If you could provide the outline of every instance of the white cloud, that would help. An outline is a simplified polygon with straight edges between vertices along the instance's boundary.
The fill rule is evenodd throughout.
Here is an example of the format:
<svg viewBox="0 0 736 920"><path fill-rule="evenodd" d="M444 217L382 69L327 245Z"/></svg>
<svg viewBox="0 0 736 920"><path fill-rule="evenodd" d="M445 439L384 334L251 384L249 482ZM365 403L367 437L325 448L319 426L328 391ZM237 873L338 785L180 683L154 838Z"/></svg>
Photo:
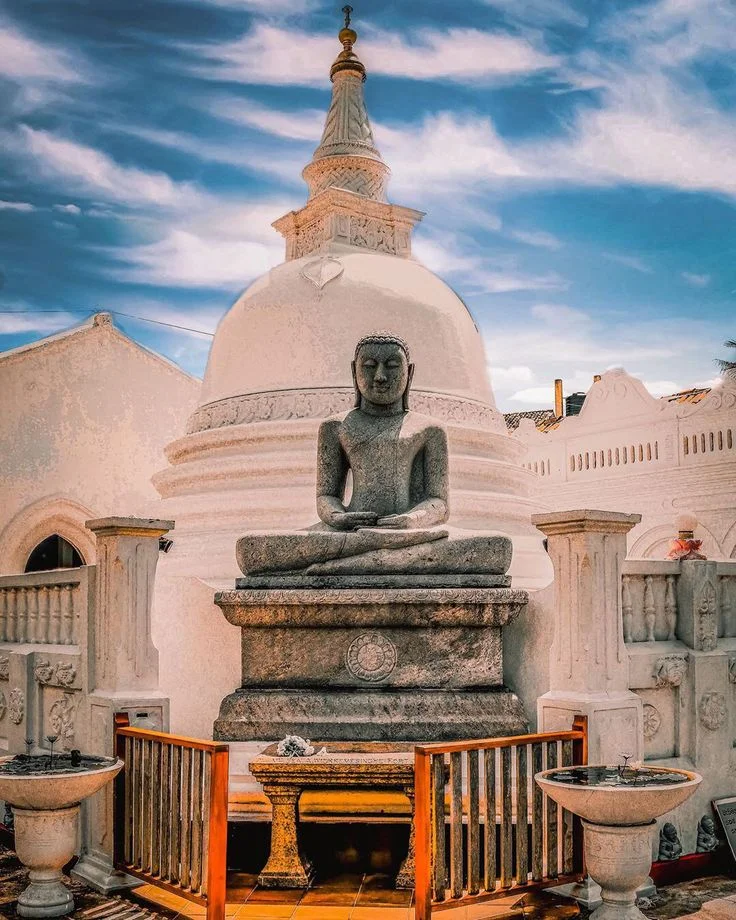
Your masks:
<svg viewBox="0 0 736 920"><path fill-rule="evenodd" d="M319 109L306 109L289 112L265 107L249 100L244 100L228 97L207 101L206 108L209 113L235 123L252 127L275 136L304 141L317 142L321 136L325 120L326 112Z"/></svg>
<svg viewBox="0 0 736 920"><path fill-rule="evenodd" d="M679 392L683 389L682 385L670 380L645 380L642 381L649 392L656 397L664 396Z"/></svg>
<svg viewBox="0 0 736 920"><path fill-rule="evenodd" d="M624 265L624 266L641 273L649 274L653 273L652 267L642 259L637 256L616 253L602 252L603 257L611 261Z"/></svg>
<svg viewBox="0 0 736 920"><path fill-rule="evenodd" d="M56 180L63 180L71 189L127 205L155 205L174 208L187 208L203 201L203 195L193 184L176 182L164 173L147 171L134 167L120 165L104 152L48 132L21 125L17 134L6 139L6 144L18 154L32 157L33 170Z"/></svg>
<svg viewBox="0 0 736 920"><path fill-rule="evenodd" d="M514 239L531 246L553 250L559 250L564 245L559 239L552 234L545 231L528 231L516 230L510 232L510 236Z"/></svg>
<svg viewBox="0 0 736 920"><path fill-rule="evenodd" d="M469 286L479 288L473 293L505 293L519 291L562 291L568 288L569 284L564 278L553 272L542 275L532 275L521 272L515 273L504 271L495 271L479 269L468 279Z"/></svg>
<svg viewBox="0 0 736 920"><path fill-rule="evenodd" d="M16 80L43 80L69 82L79 82L84 80L84 66L67 51L33 40L4 18L0 17L0 75Z"/></svg>
<svg viewBox="0 0 736 920"><path fill-rule="evenodd" d="M546 386L538 386L526 388L518 391L508 397L509 401L521 403L530 407L539 408L551 407L554 399L552 385Z"/></svg>
<svg viewBox="0 0 736 920"><path fill-rule="evenodd" d="M590 321L590 317L582 311L574 309L562 304L544 303L538 303L531 307L531 313L534 318L548 324L553 325L557 324L576 325L586 324Z"/></svg>
<svg viewBox="0 0 736 920"><path fill-rule="evenodd" d="M59 212L69 214L75 216L81 214L81 208L73 203L67 204L54 204L53 209Z"/></svg>
<svg viewBox="0 0 736 920"><path fill-rule="evenodd" d="M499 366L489 368L494 391L504 391L513 389L526 384L530 384L534 382L534 374L531 368L526 365L512 365L507 367Z"/></svg>
<svg viewBox="0 0 736 920"><path fill-rule="evenodd" d="M0 210L11 210L21 212L31 212L35 210L35 206L30 203L26 202L0 200Z"/></svg>
<svg viewBox="0 0 736 920"><path fill-rule="evenodd" d="M172 230L166 237L154 243L130 247L120 252L118 258L129 263L131 267L113 270L113 275L127 282L182 287L228 288L243 284L271 268L283 258L283 247L276 244L271 246L246 240L227 240L206 238L185 230Z"/></svg>
<svg viewBox="0 0 736 920"><path fill-rule="evenodd" d="M424 29L415 32L411 43L393 33L368 28L364 33L366 41L358 51L369 73L381 74L423 80L449 80L466 81L529 74L555 66L559 59L539 49L522 37L473 29L451 29L444 31ZM215 45L203 45L195 49L208 64L199 69L200 74L207 77L253 83L281 85L325 85L329 65L340 49L335 37L284 28L261 22L237 40Z"/></svg>
<svg viewBox="0 0 736 920"><path fill-rule="evenodd" d="M708 286L711 280L711 276L708 274L697 274L683 271L680 276L690 285L694 287L701 288Z"/></svg>
<svg viewBox="0 0 736 920"><path fill-rule="evenodd" d="M37 333L43 335L48 335L72 326L79 325L82 320L82 316L64 312L54 313L33 312L33 305L20 301L8 302L4 301L1 309L20 311L16 313L0 313L0 335L9 335L27 333Z"/></svg>
<svg viewBox="0 0 736 920"><path fill-rule="evenodd" d="M505 13L509 20L532 24L537 28L542 24L551 24L559 22L580 27L586 26L588 22L588 16L576 10L576 4L567 0L485 0L486 4L496 8Z"/></svg>

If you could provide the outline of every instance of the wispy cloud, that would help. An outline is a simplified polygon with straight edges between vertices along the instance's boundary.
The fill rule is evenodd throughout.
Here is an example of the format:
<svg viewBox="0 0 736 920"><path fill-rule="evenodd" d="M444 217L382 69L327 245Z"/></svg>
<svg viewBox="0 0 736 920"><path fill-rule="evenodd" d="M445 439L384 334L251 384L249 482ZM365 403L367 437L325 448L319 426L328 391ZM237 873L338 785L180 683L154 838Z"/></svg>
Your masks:
<svg viewBox="0 0 736 920"><path fill-rule="evenodd" d="M35 210L35 206L32 204L27 202L15 201L0 200L0 210L9 210L21 212L31 212Z"/></svg>
<svg viewBox="0 0 736 920"><path fill-rule="evenodd" d="M65 49L37 41L22 31L0 13L0 75L15 80L24 81L28 80L57 81L73 83L81 82L86 79L86 67L80 59Z"/></svg>
<svg viewBox="0 0 736 920"><path fill-rule="evenodd" d="M618 253L602 252L603 257L610 261L620 264L635 271L646 274L653 274L653 268L640 257L632 255Z"/></svg>
<svg viewBox="0 0 736 920"><path fill-rule="evenodd" d="M683 271L680 276L690 285L697 288L703 288L708 286L711 280L711 276L708 274L699 274Z"/></svg>
<svg viewBox="0 0 736 920"><path fill-rule="evenodd" d="M52 133L21 125L17 134L6 138L6 146L18 154L31 156L33 170L63 183L70 190L76 190L109 201L130 205L145 204L184 209L202 200L203 195L193 184L176 182L163 172L146 171L137 167L123 166L102 151L67 139Z"/></svg>
<svg viewBox="0 0 736 920"><path fill-rule="evenodd" d="M534 247L542 248L552 250L558 250L562 248L563 244L559 239L552 234L545 231L534 231L512 230L509 234L510 237L518 241Z"/></svg>
<svg viewBox="0 0 736 920"><path fill-rule="evenodd" d="M532 74L555 66L560 60L522 37L508 34L484 32L476 29L418 30L409 41L395 34L369 28L362 30L366 45L361 45L360 53L369 72L418 80L452 80L461 82ZM291 29L260 22L238 39L224 43L203 45L190 49L198 54L204 62L197 72L215 79L257 84L294 85L324 85L328 63L336 57L339 47L334 37Z"/></svg>
<svg viewBox="0 0 736 920"><path fill-rule="evenodd" d="M316 142L320 138L325 120L325 111L318 109L306 109L290 111L284 111L264 106L250 100L244 100L232 97L221 97L206 100L206 109L210 113L232 122L254 128L272 135L290 139Z"/></svg>

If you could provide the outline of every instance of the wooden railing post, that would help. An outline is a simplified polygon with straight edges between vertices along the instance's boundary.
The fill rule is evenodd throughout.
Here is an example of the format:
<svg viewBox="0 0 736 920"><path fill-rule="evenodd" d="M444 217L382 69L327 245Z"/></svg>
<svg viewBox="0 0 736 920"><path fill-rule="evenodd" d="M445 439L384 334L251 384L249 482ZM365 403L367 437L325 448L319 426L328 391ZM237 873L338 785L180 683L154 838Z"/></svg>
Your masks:
<svg viewBox="0 0 736 920"><path fill-rule="evenodd" d="M225 920L227 855L227 816L229 757L227 747L223 745L211 754L211 778L209 808L209 828L208 833L206 889L207 893L207 920Z"/></svg>
<svg viewBox="0 0 736 920"><path fill-rule="evenodd" d="M126 782L126 773L130 768L127 762L115 779L113 795L113 866L122 860L126 809L132 806L126 800L125 792ZM118 731L129 726L129 715L124 712L118 712L114 714L113 733L113 750L118 758L125 760L125 739Z"/></svg>
<svg viewBox="0 0 736 920"><path fill-rule="evenodd" d="M573 765L588 765L588 717L584 715L575 715L573 722L572 729L582 733L581 737L573 741ZM573 870L580 873L581 878L585 876L585 869L583 831L582 821L579 816L573 814Z"/></svg>
<svg viewBox="0 0 736 920"><path fill-rule="evenodd" d="M431 756L418 748L415 751L415 914L416 920L431 920L431 905L432 901L431 878L431 829L430 806L431 802L430 779L430 766Z"/></svg>

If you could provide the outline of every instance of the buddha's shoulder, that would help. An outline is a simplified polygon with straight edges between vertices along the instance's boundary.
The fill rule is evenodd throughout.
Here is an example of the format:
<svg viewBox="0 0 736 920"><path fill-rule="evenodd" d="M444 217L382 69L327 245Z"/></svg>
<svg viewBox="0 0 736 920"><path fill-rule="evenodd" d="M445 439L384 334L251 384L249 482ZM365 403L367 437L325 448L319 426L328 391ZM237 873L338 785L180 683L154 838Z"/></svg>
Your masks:
<svg viewBox="0 0 736 920"><path fill-rule="evenodd" d="M404 431L426 432L428 435L445 436L445 428L443 424L435 418L416 412L410 410L405 413L403 426Z"/></svg>

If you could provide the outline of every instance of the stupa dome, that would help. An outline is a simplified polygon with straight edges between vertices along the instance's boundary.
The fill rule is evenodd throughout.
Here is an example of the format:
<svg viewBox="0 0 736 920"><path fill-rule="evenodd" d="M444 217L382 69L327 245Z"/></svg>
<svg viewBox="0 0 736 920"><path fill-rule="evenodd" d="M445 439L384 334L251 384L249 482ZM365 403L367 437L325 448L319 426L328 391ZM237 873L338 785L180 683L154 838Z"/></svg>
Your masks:
<svg viewBox="0 0 736 920"><path fill-rule="evenodd" d="M153 478L161 497L157 516L176 519L176 540L163 566L169 574L195 576L213 584L237 577L234 543L247 530L300 529L315 523L317 429L324 418L349 409L354 404L351 363L357 341L369 332L398 334L408 343L415 369L410 398L410 409L434 417L447 427L450 453L450 521L456 526L473 530L499 530L512 536L515 551L510 572L520 587L548 583L552 569L529 515L542 509L530 495L535 475L521 465L525 446L509 434L492 396L481 336L464 302L449 286L411 256L411 232L423 213L387 202L389 170L375 144L363 96L365 69L353 50L357 34L347 27L339 33L343 49L331 69L332 97L321 141L302 174L308 186L307 204L273 222L286 242L285 261L252 283L223 318L213 341L199 404L190 419L186 434L167 447L168 466Z"/></svg>
<svg viewBox="0 0 736 920"><path fill-rule="evenodd" d="M413 390L477 400L488 411L494 408L480 335L463 301L440 279L417 261L375 252L345 249L342 253L333 249L328 257L310 255L280 264L253 283L220 322L211 350L202 390L201 405L206 406L248 394L351 387L350 363L355 343L366 333L387 329L408 341L416 368ZM319 287L325 276L331 279Z"/></svg>

